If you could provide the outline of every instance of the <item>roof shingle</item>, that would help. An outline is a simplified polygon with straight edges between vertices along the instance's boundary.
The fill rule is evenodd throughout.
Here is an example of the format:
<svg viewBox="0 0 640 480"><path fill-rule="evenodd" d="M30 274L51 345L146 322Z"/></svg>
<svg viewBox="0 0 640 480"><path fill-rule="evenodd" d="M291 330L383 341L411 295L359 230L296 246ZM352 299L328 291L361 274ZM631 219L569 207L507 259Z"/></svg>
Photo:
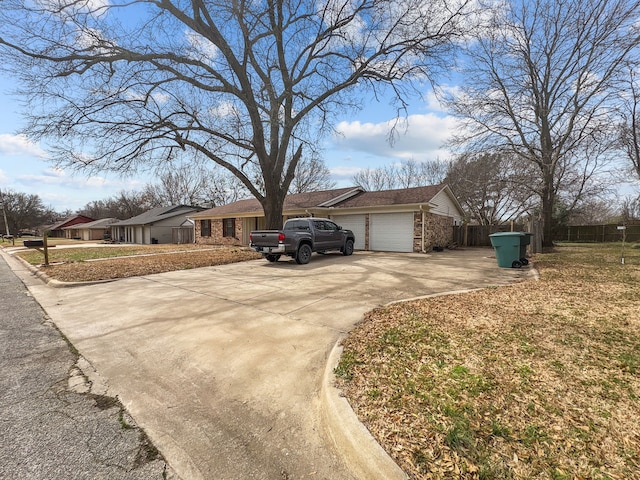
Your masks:
<svg viewBox="0 0 640 480"><path fill-rule="evenodd" d="M359 187L347 187L339 189L293 194L287 196L284 203L284 211L298 210L315 207L352 192L355 194L363 190ZM207 218L212 216L233 215L238 214L255 213L262 214L263 210L260 203L257 199L253 198L239 201L200 212L189 216L193 218Z"/></svg>
<svg viewBox="0 0 640 480"><path fill-rule="evenodd" d="M441 184L439 185L427 186L392 190L365 192L359 194L335 205L335 208L344 208L367 207L383 206L406 205L425 203L429 202L438 193L445 187Z"/></svg>
<svg viewBox="0 0 640 480"><path fill-rule="evenodd" d="M111 224L113 226L140 225L146 225L170 218L180 215L184 215L203 210L199 207L195 207L184 205L176 205L178 206L161 207L157 207L132 218L116 222Z"/></svg>

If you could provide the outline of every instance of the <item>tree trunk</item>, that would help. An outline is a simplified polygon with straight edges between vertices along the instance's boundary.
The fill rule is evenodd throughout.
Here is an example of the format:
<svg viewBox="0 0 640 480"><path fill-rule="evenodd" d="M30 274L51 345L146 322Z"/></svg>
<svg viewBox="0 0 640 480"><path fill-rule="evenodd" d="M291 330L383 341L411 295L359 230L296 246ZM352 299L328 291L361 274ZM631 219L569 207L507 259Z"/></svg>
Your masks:
<svg viewBox="0 0 640 480"><path fill-rule="evenodd" d="M555 195L553 183L553 174L549 172L550 168L547 168L543 174L544 182L542 196L542 248L543 252L549 252L553 247L553 212L555 200Z"/></svg>
<svg viewBox="0 0 640 480"><path fill-rule="evenodd" d="M281 170L275 170L263 175L265 182L265 195L261 203L264 209L266 229L281 229L283 225L283 210L284 202L295 173L296 168L302 156L302 145L299 145L290 162L287 168L287 174L282 178ZM271 164L276 164L276 160L272 160Z"/></svg>
<svg viewBox="0 0 640 480"><path fill-rule="evenodd" d="M283 225L283 211L284 199L286 195L286 191L282 192L279 185L273 185L270 189L269 185L265 188L266 194L262 203L265 216L265 228L275 230L281 229Z"/></svg>

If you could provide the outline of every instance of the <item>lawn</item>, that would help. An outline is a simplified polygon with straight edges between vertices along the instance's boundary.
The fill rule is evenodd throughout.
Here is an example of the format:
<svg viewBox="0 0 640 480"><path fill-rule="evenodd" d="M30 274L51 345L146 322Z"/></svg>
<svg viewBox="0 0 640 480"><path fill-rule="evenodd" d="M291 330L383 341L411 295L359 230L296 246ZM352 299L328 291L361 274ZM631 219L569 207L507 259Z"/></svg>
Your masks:
<svg viewBox="0 0 640 480"><path fill-rule="evenodd" d="M411 479L640 479L640 248L625 248L625 264L620 264L621 244L607 245L567 245L557 248L555 253L535 256L534 265L540 273L540 279L510 286L392 305L372 311L344 342L344 353L336 371L340 386L360 419Z"/></svg>
<svg viewBox="0 0 640 480"><path fill-rule="evenodd" d="M107 245L99 247L53 248L49 250L49 267L42 266L43 254L36 250L15 253L32 265L36 265L51 278L66 282L95 281L106 280L195 268L225 264L260 258L260 255L243 247L220 247L189 244L185 245Z"/></svg>

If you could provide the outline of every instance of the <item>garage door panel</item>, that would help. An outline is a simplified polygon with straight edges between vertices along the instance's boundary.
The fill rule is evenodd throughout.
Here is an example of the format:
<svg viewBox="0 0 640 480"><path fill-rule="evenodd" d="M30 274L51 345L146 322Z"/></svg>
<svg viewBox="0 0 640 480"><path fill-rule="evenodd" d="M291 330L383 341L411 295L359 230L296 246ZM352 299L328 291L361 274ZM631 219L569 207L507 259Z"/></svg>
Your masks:
<svg viewBox="0 0 640 480"><path fill-rule="evenodd" d="M371 214L370 219L370 249L381 251L409 252L413 252L413 236L414 232L413 217L413 213L395 213Z"/></svg>
<svg viewBox="0 0 640 480"><path fill-rule="evenodd" d="M358 250L365 250L365 242L366 226L365 215L337 215L332 217L333 221L344 228L353 231L355 238L354 248Z"/></svg>

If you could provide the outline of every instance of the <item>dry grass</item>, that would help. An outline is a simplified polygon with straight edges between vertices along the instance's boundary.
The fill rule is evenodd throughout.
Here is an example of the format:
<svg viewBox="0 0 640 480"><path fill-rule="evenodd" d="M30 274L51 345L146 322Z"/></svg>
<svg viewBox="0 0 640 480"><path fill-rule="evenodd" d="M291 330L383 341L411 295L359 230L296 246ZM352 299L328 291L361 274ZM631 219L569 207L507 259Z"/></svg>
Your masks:
<svg viewBox="0 0 640 480"><path fill-rule="evenodd" d="M562 246L557 253L537 256L534 263L541 273L541 280L467 294L416 301L373 310L345 342L345 351L336 372L344 392L360 419L412 479L640 479L640 250L627 250L625 266L620 264L620 246Z"/></svg>
<svg viewBox="0 0 640 480"><path fill-rule="evenodd" d="M188 245L155 245L151 246L127 246L50 249L49 254L50 267L39 266L49 277L66 282L96 281L130 277L239 262L260 258L259 254L242 247L219 247ZM17 254L30 263L38 266L43 260L43 254L37 251L30 251Z"/></svg>

